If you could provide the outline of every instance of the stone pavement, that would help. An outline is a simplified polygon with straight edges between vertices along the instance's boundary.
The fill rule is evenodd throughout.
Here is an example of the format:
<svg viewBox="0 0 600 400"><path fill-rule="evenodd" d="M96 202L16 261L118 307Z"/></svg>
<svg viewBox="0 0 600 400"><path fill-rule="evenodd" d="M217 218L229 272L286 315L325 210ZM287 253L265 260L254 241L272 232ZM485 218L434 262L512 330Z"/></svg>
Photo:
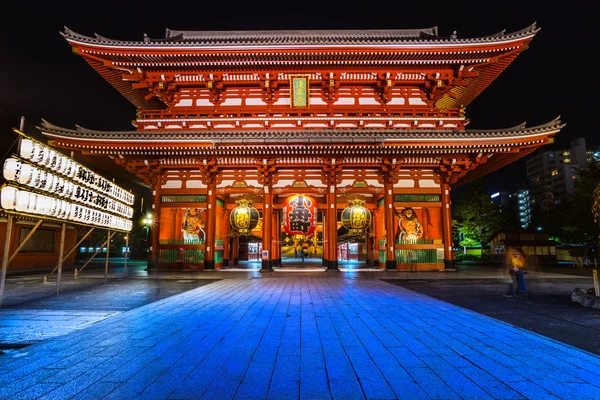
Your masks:
<svg viewBox="0 0 600 400"><path fill-rule="evenodd" d="M9 347L19 347L39 342L54 337L63 335L79 329L83 329L99 321L114 315L118 314L118 312L103 312L71 310L48 310L44 309L24 310L8 309L10 310L0 310L0 349L5 346Z"/></svg>
<svg viewBox="0 0 600 400"><path fill-rule="evenodd" d="M66 334L74 330L82 329L98 321L125 311L213 282L210 276L198 277L194 279L140 279L134 278L122 279L122 275L117 278L112 274L107 283L103 283L103 276L89 274L84 278L73 279L67 276L62 280L61 293L57 297L55 281L43 284L41 275L13 278L7 281L6 290L0 315L0 354L25 345L36 343L49 338Z"/></svg>
<svg viewBox="0 0 600 400"><path fill-rule="evenodd" d="M600 310L585 307L571 300L571 293L576 287L588 289L593 283L591 278L583 276L571 276L549 279L542 273L527 275L527 293L518 297L503 297L508 285L504 280L491 278L442 280L426 279L386 279L386 281L417 292L502 321L590 352L600 356Z"/></svg>
<svg viewBox="0 0 600 400"><path fill-rule="evenodd" d="M316 274L312 276L292 276L255 279L226 279L107 318L87 328L22 349L17 353L0 357L0 399L76 399L119 398L178 399L200 398L215 399L287 398L326 399L381 398L496 399L600 398L600 357L479 314L379 280Z"/></svg>

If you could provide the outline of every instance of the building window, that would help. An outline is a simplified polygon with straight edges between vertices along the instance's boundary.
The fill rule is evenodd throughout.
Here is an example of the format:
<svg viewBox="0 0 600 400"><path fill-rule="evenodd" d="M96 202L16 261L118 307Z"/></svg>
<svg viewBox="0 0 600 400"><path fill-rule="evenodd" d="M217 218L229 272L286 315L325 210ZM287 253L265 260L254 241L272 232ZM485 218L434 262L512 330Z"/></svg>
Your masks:
<svg viewBox="0 0 600 400"><path fill-rule="evenodd" d="M561 154L565 157L569 157L570 155L569 151L565 151Z"/></svg>
<svg viewBox="0 0 600 400"><path fill-rule="evenodd" d="M23 252L55 252L55 231L46 229L37 229L34 233L30 239L26 243L20 251ZM31 228L21 228L19 235L19 244L23 243L24 239L28 236L31 231Z"/></svg>
<svg viewBox="0 0 600 400"><path fill-rule="evenodd" d="M558 170L553 170L551 173L552 176L554 176L558 175Z"/></svg>

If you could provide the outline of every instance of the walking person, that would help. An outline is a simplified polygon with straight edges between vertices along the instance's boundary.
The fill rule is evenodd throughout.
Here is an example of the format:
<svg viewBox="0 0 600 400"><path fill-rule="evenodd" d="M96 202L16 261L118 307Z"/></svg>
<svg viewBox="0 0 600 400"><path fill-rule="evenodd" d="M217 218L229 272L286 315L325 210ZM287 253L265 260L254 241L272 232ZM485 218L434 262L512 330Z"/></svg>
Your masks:
<svg viewBox="0 0 600 400"><path fill-rule="evenodd" d="M520 248L511 248L507 255L507 264L510 281L507 293L503 296L508 297L519 296L526 292L526 286L524 278L524 264L525 258Z"/></svg>
<svg viewBox="0 0 600 400"><path fill-rule="evenodd" d="M517 286L517 290L516 295L518 296L522 295L526 293L526 285L524 276L525 268L525 256L520 248L515 248L516 256L517 260L516 265L518 269L515 272L518 285Z"/></svg>

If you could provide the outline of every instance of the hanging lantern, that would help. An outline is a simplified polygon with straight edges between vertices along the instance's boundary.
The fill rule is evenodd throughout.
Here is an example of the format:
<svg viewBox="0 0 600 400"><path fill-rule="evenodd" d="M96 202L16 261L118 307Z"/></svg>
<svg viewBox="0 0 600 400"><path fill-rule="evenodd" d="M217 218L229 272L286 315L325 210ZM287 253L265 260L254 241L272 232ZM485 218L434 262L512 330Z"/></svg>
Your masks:
<svg viewBox="0 0 600 400"><path fill-rule="evenodd" d="M257 226L259 218L259 213L256 208L252 207L253 201L251 200L242 199L236 201L237 207L233 209L230 215L230 225L237 231L239 235L245 236L249 236L252 230Z"/></svg>
<svg viewBox="0 0 600 400"><path fill-rule="evenodd" d="M285 232L291 235L302 235L304 236L312 234L315 230L317 221L316 214L317 203L315 199L310 196L302 194L296 194L285 199L283 210L283 225Z"/></svg>
<svg viewBox="0 0 600 400"><path fill-rule="evenodd" d="M357 199L348 201L349 206L343 210L341 215L342 225L349 231L348 235L353 236L362 235L364 231L371 225L371 214L369 210L364 207L365 201Z"/></svg>

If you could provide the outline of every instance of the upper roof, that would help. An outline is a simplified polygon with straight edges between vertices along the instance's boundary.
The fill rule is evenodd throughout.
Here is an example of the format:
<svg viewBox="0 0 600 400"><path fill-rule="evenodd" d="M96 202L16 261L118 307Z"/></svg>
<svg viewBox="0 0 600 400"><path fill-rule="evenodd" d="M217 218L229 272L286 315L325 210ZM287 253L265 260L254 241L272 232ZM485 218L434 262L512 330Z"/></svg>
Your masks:
<svg viewBox="0 0 600 400"><path fill-rule="evenodd" d="M435 103L438 108L458 108L467 105L485 89L528 45L539 29L535 23L514 33L501 32L487 36L472 38L463 38L453 34L447 37L439 36L437 27L422 29L400 30L234 31L185 31L167 30L165 38L155 39L147 37L137 41L115 40L98 35L91 37L77 33L67 28L62 33L75 52L81 56L104 78L140 109L164 109L167 105L152 92L152 82L143 82L136 86L131 83L147 79L146 72L160 73L167 72L197 77L211 74L317 72L363 71L382 74L400 70L438 73L440 69L455 70L461 84L455 86Z"/></svg>
<svg viewBox="0 0 600 400"><path fill-rule="evenodd" d="M96 34L92 37L77 33L65 27L62 34L67 40L92 45L106 45L122 47L191 47L206 46L210 47L253 46L271 46L275 45L292 46L321 45L389 45L412 44L447 44L486 43L509 41L534 35L539 30L534 23L524 29L508 34L503 30L495 34L473 38L465 38L459 37L455 34L447 37L439 36L437 27L418 29L348 30L282 30L260 31L187 31L166 29L165 38L155 39L144 35L143 39L137 41L115 40Z"/></svg>

